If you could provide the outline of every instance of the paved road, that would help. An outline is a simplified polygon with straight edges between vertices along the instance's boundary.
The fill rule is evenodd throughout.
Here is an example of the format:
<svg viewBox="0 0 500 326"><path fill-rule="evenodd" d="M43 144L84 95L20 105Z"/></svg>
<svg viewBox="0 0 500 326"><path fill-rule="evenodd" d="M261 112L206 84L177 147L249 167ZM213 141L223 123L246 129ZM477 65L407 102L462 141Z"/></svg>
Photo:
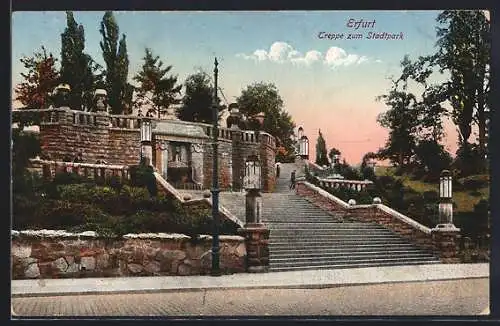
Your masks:
<svg viewBox="0 0 500 326"><path fill-rule="evenodd" d="M285 315L478 315L489 306L489 280L485 278L453 281L443 281L349 286L321 289L248 289L212 290L156 293L43 297L17 297L12 299L15 313L21 316L174 316Z"/></svg>

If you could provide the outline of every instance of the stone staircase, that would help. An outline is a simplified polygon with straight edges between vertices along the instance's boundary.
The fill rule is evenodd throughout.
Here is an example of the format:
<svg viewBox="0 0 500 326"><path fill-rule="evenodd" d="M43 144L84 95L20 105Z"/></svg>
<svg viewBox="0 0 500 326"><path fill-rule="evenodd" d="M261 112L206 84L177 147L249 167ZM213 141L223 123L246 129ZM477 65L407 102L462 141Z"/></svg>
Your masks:
<svg viewBox="0 0 500 326"><path fill-rule="evenodd" d="M296 195L294 190L289 189L290 172L295 169L298 177L302 175L300 169L296 164L281 164L281 171L274 193L262 193L263 201L262 221L270 228L270 271L343 268L398 265L429 264L439 263L438 259L430 253L421 249L382 226L375 223L365 223L344 219L341 212L328 212L317 207L304 198ZM241 220L245 222L245 192L220 192L220 201L223 206Z"/></svg>
<svg viewBox="0 0 500 326"><path fill-rule="evenodd" d="M304 198L296 195L294 191L289 189L291 171L296 170L297 178L303 174L300 168L294 164L281 164L281 173L276 185L274 193L263 193L263 211L262 220L270 229L270 271L361 267L422 264L440 263L438 259L430 253L423 250L392 232L386 228L375 223L363 223L345 219L341 212L327 212L315 206ZM244 193L221 193L221 203L240 219L245 220L244 204L245 200Z"/></svg>

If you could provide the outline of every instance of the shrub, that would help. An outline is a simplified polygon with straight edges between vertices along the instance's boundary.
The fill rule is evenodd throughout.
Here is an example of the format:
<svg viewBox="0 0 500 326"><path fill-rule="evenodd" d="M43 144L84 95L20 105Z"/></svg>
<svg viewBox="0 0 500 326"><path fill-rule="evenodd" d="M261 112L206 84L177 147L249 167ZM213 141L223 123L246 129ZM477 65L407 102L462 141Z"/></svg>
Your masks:
<svg viewBox="0 0 500 326"><path fill-rule="evenodd" d="M430 202L438 202L439 200L439 193L436 191L424 191L422 195L425 202L429 203Z"/></svg>
<svg viewBox="0 0 500 326"><path fill-rule="evenodd" d="M54 177L55 178L51 181L56 185L64 185L71 184L84 183L90 181L85 178L75 173L63 172L57 172Z"/></svg>
<svg viewBox="0 0 500 326"><path fill-rule="evenodd" d="M473 175L475 176L470 176L459 180L465 190L477 190L481 188L488 187L489 185L489 176L487 175Z"/></svg>
<svg viewBox="0 0 500 326"><path fill-rule="evenodd" d="M120 193L123 187L123 184L121 180L118 176L112 175L106 182L107 186L108 185L114 190L119 193Z"/></svg>
<svg viewBox="0 0 500 326"><path fill-rule="evenodd" d="M156 179L154 175L154 171L152 167L142 163L138 165L132 166L129 168L131 180L130 178L130 185L137 187L146 187L148 190L151 196L156 196L157 192Z"/></svg>

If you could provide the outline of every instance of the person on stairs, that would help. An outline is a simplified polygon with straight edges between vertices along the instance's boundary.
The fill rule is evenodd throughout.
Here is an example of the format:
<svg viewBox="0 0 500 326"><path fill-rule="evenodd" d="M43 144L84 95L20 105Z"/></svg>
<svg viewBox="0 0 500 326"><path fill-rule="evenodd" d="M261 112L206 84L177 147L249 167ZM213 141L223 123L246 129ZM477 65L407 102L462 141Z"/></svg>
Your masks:
<svg viewBox="0 0 500 326"><path fill-rule="evenodd" d="M276 164L276 178L277 180L280 176L280 164L278 161Z"/></svg>
<svg viewBox="0 0 500 326"><path fill-rule="evenodd" d="M290 189L294 189L295 187L295 180L296 172L294 169L291 173L290 182Z"/></svg>

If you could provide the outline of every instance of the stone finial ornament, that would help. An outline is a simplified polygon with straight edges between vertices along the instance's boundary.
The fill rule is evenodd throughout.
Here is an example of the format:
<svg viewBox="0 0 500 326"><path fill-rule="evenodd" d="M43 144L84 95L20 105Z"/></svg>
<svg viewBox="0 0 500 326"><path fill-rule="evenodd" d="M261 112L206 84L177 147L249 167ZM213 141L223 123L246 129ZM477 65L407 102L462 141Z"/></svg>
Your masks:
<svg viewBox="0 0 500 326"><path fill-rule="evenodd" d="M69 84L62 83L57 86L54 90L54 103L55 107L65 107L69 106L69 95L71 91L71 88Z"/></svg>
<svg viewBox="0 0 500 326"><path fill-rule="evenodd" d="M96 103L96 107L97 111L106 111L107 105L107 94L106 90L102 89L96 89L94 95L94 96Z"/></svg>

